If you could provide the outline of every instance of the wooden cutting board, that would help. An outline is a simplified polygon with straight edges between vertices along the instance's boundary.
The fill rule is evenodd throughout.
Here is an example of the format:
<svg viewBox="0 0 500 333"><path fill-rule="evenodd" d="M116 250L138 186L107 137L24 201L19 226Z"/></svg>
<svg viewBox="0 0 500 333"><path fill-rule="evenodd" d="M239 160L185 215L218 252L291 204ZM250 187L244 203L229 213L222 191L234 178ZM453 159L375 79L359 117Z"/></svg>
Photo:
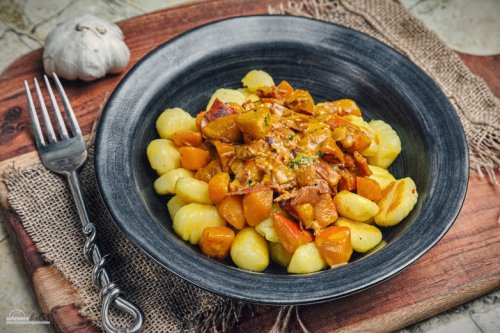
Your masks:
<svg viewBox="0 0 500 333"><path fill-rule="evenodd" d="M467 197L458 219L443 239L424 256L397 276L368 290L339 300L321 304L301 307L300 311L303 322L311 332L337 331L380 332L392 331L432 316L457 305L492 291L500 287L500 188L491 186L486 180L471 174ZM178 7L160 11L124 21L120 23L131 51L131 62L129 68L154 47L195 26L226 17L267 13L268 6L280 4L279 0L260 1L218 0L214 1L202 0ZM41 49L19 58L0 76L0 169L13 164L19 167L28 166L38 161L32 139L23 87L23 80L42 76ZM33 288L42 309L57 332L100 332L99 328L87 319L78 314L78 300L73 297L60 298L53 295L54 285L62 287L69 284L50 263L45 262L6 200L6 190L2 188L1 193L4 216L26 271L33 283ZM65 87L84 132L89 133L98 111L124 74L107 77L94 83L64 82ZM490 57L476 57L461 55L466 64L477 74L485 79L496 95L500 97L500 77L494 73L500 73L500 56ZM234 332L257 332L268 331L273 325L279 309L259 306L253 315L246 312ZM299 331L299 324L293 320L290 325L290 331Z"/></svg>

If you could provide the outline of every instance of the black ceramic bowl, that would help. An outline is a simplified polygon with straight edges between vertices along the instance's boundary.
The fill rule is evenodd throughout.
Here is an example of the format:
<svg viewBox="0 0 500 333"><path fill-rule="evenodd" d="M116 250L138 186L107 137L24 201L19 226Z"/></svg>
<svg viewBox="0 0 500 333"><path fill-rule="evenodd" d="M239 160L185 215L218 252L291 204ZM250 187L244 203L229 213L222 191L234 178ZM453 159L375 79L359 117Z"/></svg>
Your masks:
<svg viewBox="0 0 500 333"><path fill-rule="evenodd" d="M394 275L409 265L431 248L451 226L459 211L465 196L468 174L468 158L465 137L456 113L435 82L407 58L385 45L361 33L339 26L304 18L285 16L254 16L224 20L192 30L160 46L139 62L120 83L108 101L100 121L95 150L95 164L100 193L112 217L128 238L160 264L174 273L198 286L219 294L247 301L271 304L293 304L319 302L348 295L374 285ZM408 176L415 181L419 194L418 203L408 217L397 226L383 231L388 246L369 256L360 256L346 266L307 275L291 275L273 266L263 273L254 273L238 269L229 262L220 262L207 257L174 235L165 205L167 198L156 195L152 186L156 176L149 166L146 156L148 142L158 137L155 128L155 120L166 107L181 107L194 115L203 109L213 91L221 87L241 87L240 79L251 69L262 69L271 74L277 81L286 80L297 88L309 90L317 101L351 98L358 103L367 119L381 119L391 124L401 138L403 151L390 169L397 178Z"/></svg>

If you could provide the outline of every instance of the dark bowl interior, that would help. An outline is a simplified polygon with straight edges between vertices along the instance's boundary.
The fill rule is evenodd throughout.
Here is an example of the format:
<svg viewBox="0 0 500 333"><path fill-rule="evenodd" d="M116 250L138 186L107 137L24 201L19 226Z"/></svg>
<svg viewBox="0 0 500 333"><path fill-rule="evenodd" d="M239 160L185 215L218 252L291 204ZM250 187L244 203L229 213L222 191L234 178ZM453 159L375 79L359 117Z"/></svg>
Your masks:
<svg viewBox="0 0 500 333"><path fill-rule="evenodd" d="M96 169L99 188L105 204L120 228L133 242L164 267L198 286L223 295L249 301L271 304L290 304L319 302L347 295L378 283L395 274L417 259L441 238L455 220L465 196L468 172L467 147L462 128L454 110L436 84L412 62L389 47L367 36L344 27L303 18L280 16L256 16L224 20L192 30L160 46L138 63L126 76L109 99L99 125L96 144ZM415 181L419 194L418 204L407 218L397 226L383 230L388 246L369 256L356 256L351 264L334 269L306 275L289 275L283 269L272 265L263 273L254 273L238 269L228 261L220 262L206 257L177 237L171 229L171 220L164 205L169 198L156 195L152 185L157 176L150 168L145 153L149 142L158 137L155 128L155 120L166 107L180 107L194 115L204 109L211 94L218 88L241 88L241 79L250 69L262 69L271 74L276 81L286 80L296 88L310 90L316 102L344 98L354 99L360 106L366 119L383 119L397 130L404 150L390 169L397 179L408 176Z"/></svg>

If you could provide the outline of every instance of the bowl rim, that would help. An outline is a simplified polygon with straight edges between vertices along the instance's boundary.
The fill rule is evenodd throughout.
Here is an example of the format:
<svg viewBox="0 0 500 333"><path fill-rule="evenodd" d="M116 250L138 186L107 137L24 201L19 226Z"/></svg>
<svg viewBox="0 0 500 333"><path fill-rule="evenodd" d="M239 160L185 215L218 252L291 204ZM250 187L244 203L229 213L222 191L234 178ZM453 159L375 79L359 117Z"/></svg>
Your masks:
<svg viewBox="0 0 500 333"><path fill-rule="evenodd" d="M94 161L99 192L104 203L114 222L131 242L164 268L197 286L214 293L244 301L274 305L308 304L322 302L346 296L367 289L392 277L420 258L442 238L457 218L465 199L468 184L469 166L469 158L465 134L455 110L437 84L418 66L398 51L368 35L341 25L298 16L268 15L253 15L227 18L196 27L177 36L156 47L136 63L122 79L109 98L102 112L96 133ZM127 81L134 77L142 66L147 66L147 62L160 54L165 49L184 39L189 38L201 31L212 29L221 25L230 25L235 22L242 24L268 23L272 21L287 21L290 20L310 25L317 25L334 30L376 45L415 70L426 85L432 87L434 95L451 117L450 121L458 135L454 143L458 145L458 151L463 159L461 168L457 170L459 183L454 191L455 197L454 206L448 211L446 223L440 224L440 228L430 241L405 244L406 248L404 255L399 255L396 267L385 268L383 272L376 272L374 278L360 282L345 290L339 290L305 294L297 294L294 289L292 296L281 295L277 298L266 286L278 283L292 283L296 287L301 281L308 282L334 277L338 271L352 270L362 274L362 260L333 270L328 270L317 273L301 275L280 275L256 273L239 270L206 257L200 268L190 262L184 267L171 263L155 244L150 243L144 234L130 223L130 216L119 210L123 208L118 204L110 189L113 182L108 178L111 174L108 166L109 152L106 148L106 131L110 129L111 116L113 108L117 108L124 101L123 96L127 89ZM252 288L256 286L251 276L258 276L264 291L256 294ZM386 258L382 255L388 251L381 250L369 256L380 263ZM215 285L222 278L226 282L223 287ZM182 255L189 256L189 252L183 251ZM244 272L243 278L239 278L240 272ZM206 271L207 267L216 271ZM235 288L240 283L242 288Z"/></svg>

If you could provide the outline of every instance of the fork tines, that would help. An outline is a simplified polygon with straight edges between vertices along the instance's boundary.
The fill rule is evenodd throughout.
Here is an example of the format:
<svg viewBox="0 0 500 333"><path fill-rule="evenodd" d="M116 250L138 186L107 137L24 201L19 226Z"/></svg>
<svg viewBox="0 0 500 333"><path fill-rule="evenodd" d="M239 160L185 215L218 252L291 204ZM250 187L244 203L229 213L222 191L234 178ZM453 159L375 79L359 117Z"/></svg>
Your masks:
<svg viewBox="0 0 500 333"><path fill-rule="evenodd" d="M24 81L29 112L33 127L35 140L38 147L44 146L47 144L42 131L34 102L30 90L28 82ZM53 72L53 78L60 96L71 130L73 137L81 136L81 131L69 101L57 75ZM34 78L34 83L40 107L42 112L42 116L47 134L48 144L52 144L58 142L58 140L55 132L38 82L36 78ZM55 115L55 119L58 129L59 137L61 141L69 138L68 131L54 94L48 77L44 75L45 84L48 91L53 110Z"/></svg>

